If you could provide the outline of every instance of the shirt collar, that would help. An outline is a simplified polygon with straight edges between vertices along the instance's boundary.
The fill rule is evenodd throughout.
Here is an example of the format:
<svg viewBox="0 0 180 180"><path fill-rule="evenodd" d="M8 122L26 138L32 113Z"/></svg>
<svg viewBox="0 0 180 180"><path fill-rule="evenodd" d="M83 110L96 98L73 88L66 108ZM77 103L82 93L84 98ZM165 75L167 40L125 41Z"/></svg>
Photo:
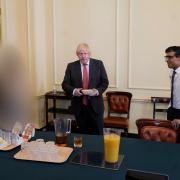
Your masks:
<svg viewBox="0 0 180 180"><path fill-rule="evenodd" d="M178 67L175 71L177 74L180 73L180 67ZM172 74L173 72L175 70L172 70Z"/></svg>
<svg viewBox="0 0 180 180"><path fill-rule="evenodd" d="M90 66L89 65L90 61L90 59L89 59L86 65ZM83 63L80 62L81 66L83 66Z"/></svg>
<svg viewBox="0 0 180 180"><path fill-rule="evenodd" d="M179 67L175 70L177 72L175 73L180 73L180 67Z"/></svg>

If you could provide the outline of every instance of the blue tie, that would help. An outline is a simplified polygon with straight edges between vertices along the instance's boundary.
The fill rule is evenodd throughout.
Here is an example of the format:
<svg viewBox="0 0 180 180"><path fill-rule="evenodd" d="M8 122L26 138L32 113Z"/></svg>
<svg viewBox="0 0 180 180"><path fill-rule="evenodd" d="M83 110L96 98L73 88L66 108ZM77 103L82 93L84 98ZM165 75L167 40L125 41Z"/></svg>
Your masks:
<svg viewBox="0 0 180 180"><path fill-rule="evenodd" d="M171 107L173 107L173 103L174 99L173 95L174 87L174 79L176 72L174 69L171 80Z"/></svg>

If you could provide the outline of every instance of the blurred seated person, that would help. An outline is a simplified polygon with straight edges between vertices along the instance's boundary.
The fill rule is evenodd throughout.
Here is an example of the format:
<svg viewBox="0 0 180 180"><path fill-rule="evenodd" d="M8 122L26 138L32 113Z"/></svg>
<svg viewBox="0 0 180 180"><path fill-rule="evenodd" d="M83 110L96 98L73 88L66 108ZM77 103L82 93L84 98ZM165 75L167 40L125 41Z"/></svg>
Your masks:
<svg viewBox="0 0 180 180"><path fill-rule="evenodd" d="M23 126L24 125L30 120L30 114L31 110L30 105L30 88L31 86L27 83L28 79L26 74L27 70L26 71L25 65L22 58L20 54L14 47L10 46L1 46L0 49L0 129L7 131L11 131L16 122L20 122Z"/></svg>

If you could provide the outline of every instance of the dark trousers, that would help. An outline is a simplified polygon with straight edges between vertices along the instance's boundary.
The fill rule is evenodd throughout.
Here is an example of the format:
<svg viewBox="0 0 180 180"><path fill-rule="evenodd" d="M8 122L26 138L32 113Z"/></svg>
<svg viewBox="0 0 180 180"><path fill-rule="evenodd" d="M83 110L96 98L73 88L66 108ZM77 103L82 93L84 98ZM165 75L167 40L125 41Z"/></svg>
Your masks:
<svg viewBox="0 0 180 180"><path fill-rule="evenodd" d="M171 107L169 107L167 111L167 120L169 120L180 119L180 109L176 109Z"/></svg>
<svg viewBox="0 0 180 180"><path fill-rule="evenodd" d="M87 106L82 105L81 111L78 116L77 114L75 117L76 117L77 125L78 123L80 133L85 134L89 134L102 135L103 133L103 125L104 127L103 118L103 113L97 114L99 113L94 112L94 111L90 103L89 102Z"/></svg>

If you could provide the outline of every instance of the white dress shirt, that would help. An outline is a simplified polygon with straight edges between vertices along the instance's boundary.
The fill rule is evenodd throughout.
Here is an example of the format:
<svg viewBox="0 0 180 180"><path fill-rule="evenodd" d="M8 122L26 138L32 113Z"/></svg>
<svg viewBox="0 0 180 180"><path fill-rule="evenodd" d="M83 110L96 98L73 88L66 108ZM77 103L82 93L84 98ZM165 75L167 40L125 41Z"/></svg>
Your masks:
<svg viewBox="0 0 180 180"><path fill-rule="evenodd" d="M89 78L89 70L90 58L89 61L88 61L86 66L88 74L88 80ZM81 63L81 68L82 78L82 82L83 80L83 70L84 66L81 62L80 65ZM99 94L99 91L97 89L96 91L96 96L100 95ZM76 88L73 90L73 95L74 95Z"/></svg>
<svg viewBox="0 0 180 180"><path fill-rule="evenodd" d="M180 67L178 67L175 71L176 73L174 78L174 82L173 97L173 107L177 109L180 109ZM172 78L173 70L171 70L170 74L170 78Z"/></svg>
<svg viewBox="0 0 180 180"><path fill-rule="evenodd" d="M87 63L86 67L87 69L88 77L88 81L89 79L89 67L90 59ZM82 80L83 82L83 70L84 66L83 63L80 62L81 66ZM73 90L73 95L74 95L76 88Z"/></svg>

